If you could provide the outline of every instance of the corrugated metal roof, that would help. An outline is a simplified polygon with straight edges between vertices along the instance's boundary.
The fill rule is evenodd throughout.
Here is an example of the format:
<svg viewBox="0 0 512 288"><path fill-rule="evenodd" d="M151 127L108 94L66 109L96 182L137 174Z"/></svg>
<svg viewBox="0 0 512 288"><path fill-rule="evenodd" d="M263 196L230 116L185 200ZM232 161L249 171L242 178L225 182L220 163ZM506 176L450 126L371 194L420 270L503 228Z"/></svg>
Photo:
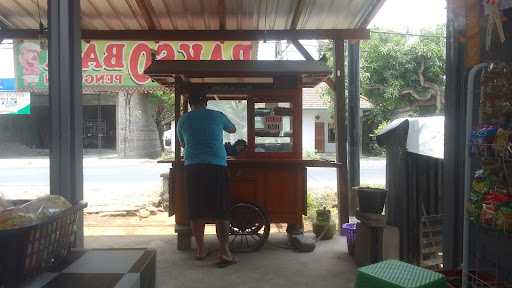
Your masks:
<svg viewBox="0 0 512 288"><path fill-rule="evenodd" d="M220 29L221 18L225 15L225 30L267 30L290 29L342 29L365 28L384 0L233 0L81 0L82 28L92 30L133 30L148 29L148 25L143 17L141 2L146 7L155 24L155 29L172 30L215 30ZM47 0L1 0L0 5L0 19L7 28L14 29L39 29L40 14L44 25L46 24ZM296 18L297 27L291 27L296 10ZM225 7L224 11L220 11L221 7Z"/></svg>
<svg viewBox="0 0 512 288"><path fill-rule="evenodd" d="M322 90L319 84L319 86L318 86L314 88L303 88L303 108L306 109L325 109L329 107L328 102L321 98Z"/></svg>

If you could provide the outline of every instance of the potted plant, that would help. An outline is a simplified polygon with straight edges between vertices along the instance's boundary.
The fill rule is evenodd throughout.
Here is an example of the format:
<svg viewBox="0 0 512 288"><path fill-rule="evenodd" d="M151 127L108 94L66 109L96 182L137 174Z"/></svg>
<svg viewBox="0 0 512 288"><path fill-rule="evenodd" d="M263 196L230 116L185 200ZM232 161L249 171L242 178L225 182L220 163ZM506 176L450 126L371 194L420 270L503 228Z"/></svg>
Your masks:
<svg viewBox="0 0 512 288"><path fill-rule="evenodd" d="M313 232L318 239L323 240L327 240L332 239L334 235L336 230L336 226L334 222L332 222L331 215L331 211L324 206L322 209L316 210L316 218L313 224Z"/></svg>

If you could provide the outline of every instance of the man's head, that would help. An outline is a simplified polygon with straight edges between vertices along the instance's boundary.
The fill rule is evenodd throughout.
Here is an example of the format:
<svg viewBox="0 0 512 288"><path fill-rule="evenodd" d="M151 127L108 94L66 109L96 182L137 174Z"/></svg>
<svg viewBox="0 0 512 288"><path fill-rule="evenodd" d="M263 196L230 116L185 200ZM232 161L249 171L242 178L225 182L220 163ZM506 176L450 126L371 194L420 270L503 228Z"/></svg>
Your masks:
<svg viewBox="0 0 512 288"><path fill-rule="evenodd" d="M207 96L205 92L200 90L194 90L189 92L189 103L192 109L194 109L206 107L207 103Z"/></svg>

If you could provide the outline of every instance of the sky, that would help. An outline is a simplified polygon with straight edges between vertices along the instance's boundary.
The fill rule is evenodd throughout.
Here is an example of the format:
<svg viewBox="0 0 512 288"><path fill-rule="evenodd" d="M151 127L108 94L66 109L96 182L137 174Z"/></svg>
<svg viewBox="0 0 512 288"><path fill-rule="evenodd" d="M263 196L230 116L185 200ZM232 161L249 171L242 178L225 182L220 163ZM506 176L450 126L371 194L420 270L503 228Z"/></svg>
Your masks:
<svg viewBox="0 0 512 288"><path fill-rule="evenodd" d="M446 0L387 0L381 8L369 26L369 28L378 28L378 30L383 30L404 33L420 33L422 28L432 27L441 24L446 23ZM259 44L258 59L266 60L270 60L274 59L274 42ZM318 41L312 41L300 41L315 59L318 57ZM299 52L291 44L286 51L286 55L284 55L284 59L289 60L299 60L303 59ZM281 45L286 46L286 44Z"/></svg>
<svg viewBox="0 0 512 288"><path fill-rule="evenodd" d="M446 0L387 0L383 6L368 27L382 29L399 32L419 33L422 28L435 26L446 22ZM11 45L2 44L0 47L0 78L10 78L14 77L13 59ZM274 58L274 42L268 42L259 44L258 59L269 60ZM318 58L317 52L318 46L317 41L302 41L303 44L313 57ZM296 51L292 44L286 51L284 59L291 60L298 60L302 59L301 55Z"/></svg>
<svg viewBox="0 0 512 288"><path fill-rule="evenodd" d="M387 0L383 6L370 24L369 28L379 27L377 28L387 29L398 32L407 32L416 33L420 32L421 28L429 27L441 24L446 23L446 0Z"/></svg>

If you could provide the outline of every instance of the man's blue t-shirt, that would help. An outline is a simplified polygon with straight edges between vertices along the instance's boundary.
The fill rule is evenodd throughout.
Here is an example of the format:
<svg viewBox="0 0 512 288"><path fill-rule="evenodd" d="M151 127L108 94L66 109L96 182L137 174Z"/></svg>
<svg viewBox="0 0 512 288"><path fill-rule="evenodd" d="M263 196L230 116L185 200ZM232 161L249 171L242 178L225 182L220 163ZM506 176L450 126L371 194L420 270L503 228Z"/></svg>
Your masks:
<svg viewBox="0 0 512 288"><path fill-rule="evenodd" d="M185 165L198 164L210 164L223 166L227 166L225 148L223 142L223 131L235 129L234 125L222 112L206 109L201 109L187 112L178 120L177 131L180 143L184 146Z"/></svg>

